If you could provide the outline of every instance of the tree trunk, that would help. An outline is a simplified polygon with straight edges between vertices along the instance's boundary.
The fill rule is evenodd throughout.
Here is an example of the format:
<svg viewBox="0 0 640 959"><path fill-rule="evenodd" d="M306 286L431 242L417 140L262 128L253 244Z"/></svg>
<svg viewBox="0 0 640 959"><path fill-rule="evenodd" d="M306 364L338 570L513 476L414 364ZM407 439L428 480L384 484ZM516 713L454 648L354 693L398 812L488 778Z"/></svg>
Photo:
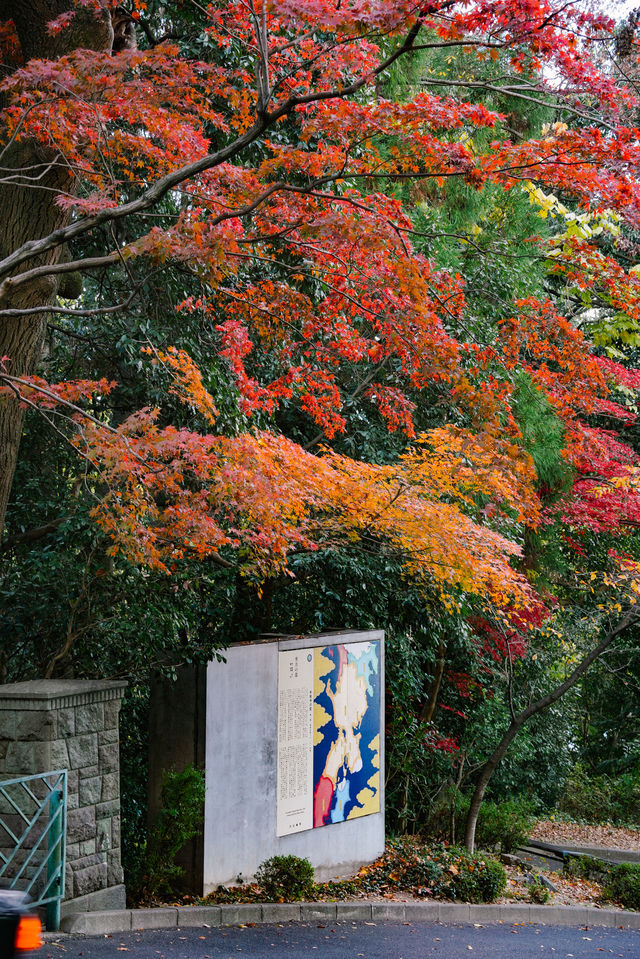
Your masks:
<svg viewBox="0 0 640 959"><path fill-rule="evenodd" d="M68 221L68 215L57 206L56 197L61 193L73 193L77 185L62 158L34 141L21 141L8 146L3 155L3 180L0 184L0 257L4 257L27 241L45 236ZM78 47L110 51L113 35L110 16L106 9L99 15L79 8L70 25L53 38L47 32L47 24L61 13L74 8L69 0L0 0L0 20L14 20L25 62L35 57L48 59L57 57ZM47 311L22 317L5 317L0 322L0 355L9 373L15 376L31 375L35 372L41 353L46 329ZM9 396L0 401L0 538L3 532L7 507L17 460L24 417L24 412L17 399ZM58 286L52 275L18 286L3 304L3 308L30 309L51 305ZM60 259L61 247L57 247L43 256L32 260L27 267L56 263Z"/></svg>
<svg viewBox="0 0 640 959"><path fill-rule="evenodd" d="M583 658L568 677L551 692L532 703L519 713L512 715L512 720L490 757L482 769L473 794L466 822L465 837L465 846L471 853L475 850L475 835L479 811L489 782L495 770L520 730L531 717L543 711L562 697L586 672L593 662L599 658L619 635L625 631L630 625L638 621L638 615L634 609L630 609L616 626L606 634L597 646Z"/></svg>
<svg viewBox="0 0 640 959"><path fill-rule="evenodd" d="M475 847L475 835L479 811L489 782L497 766L508 750L509 746L526 720L517 718L512 722L489 759L482 769L473 794L466 820L464 845L472 853Z"/></svg>
<svg viewBox="0 0 640 959"><path fill-rule="evenodd" d="M445 665L445 648L444 643L440 641L438 649L438 656L436 660L434 676L429 686L428 694L425 702L422 707L420 717L423 722L431 722L433 718L444 673Z"/></svg>

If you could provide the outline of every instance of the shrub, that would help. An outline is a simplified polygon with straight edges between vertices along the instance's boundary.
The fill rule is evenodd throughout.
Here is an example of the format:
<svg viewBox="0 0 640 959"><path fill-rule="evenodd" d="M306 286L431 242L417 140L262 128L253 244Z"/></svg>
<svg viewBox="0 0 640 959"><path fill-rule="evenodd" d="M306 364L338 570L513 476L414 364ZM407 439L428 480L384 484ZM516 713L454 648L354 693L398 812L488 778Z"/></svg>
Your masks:
<svg viewBox="0 0 640 959"><path fill-rule="evenodd" d="M640 911L640 864L622 863L609 869L608 876L603 891L605 898L617 901L627 908Z"/></svg>
<svg viewBox="0 0 640 959"><path fill-rule="evenodd" d="M586 855L572 856L563 864L563 873L568 875L586 879L593 879L600 882L608 873L608 868L607 864L596 858Z"/></svg>
<svg viewBox="0 0 640 959"><path fill-rule="evenodd" d="M357 879L364 892L392 888L409 891L420 896L431 895L468 902L491 902L498 898L506 886L506 872L501 864L480 853L469 854L466 850L443 845L425 846L413 837L402 837L389 842L384 854L378 861L362 868Z"/></svg>
<svg viewBox="0 0 640 959"><path fill-rule="evenodd" d="M421 836L440 842L445 841L455 845L457 841L463 834L470 801L468 796L463 795L457 788L453 786L441 791L436 801L423 810L419 822Z"/></svg>
<svg viewBox="0 0 640 959"><path fill-rule="evenodd" d="M559 804L559 809L576 819L588 822L608 822L619 825L640 825L640 774L636 771L613 778L606 775L591 776L579 763L567 778Z"/></svg>
<svg viewBox="0 0 640 959"><path fill-rule="evenodd" d="M545 904L549 901L550 895L549 889L545 885L539 877L535 876L529 884L528 887L530 902L540 904Z"/></svg>
<svg viewBox="0 0 640 959"><path fill-rule="evenodd" d="M512 800L500 803L484 801L480 808L476 832L476 843L479 847L488 849L499 848L504 853L510 853L519 846L525 845L529 837L534 820L529 803L521 800Z"/></svg>
<svg viewBox="0 0 640 959"><path fill-rule="evenodd" d="M399 877L403 888L425 889L429 890L438 885L442 881L443 868L441 864L434 861L425 854L407 863L403 868ZM392 876L398 874L392 872Z"/></svg>
<svg viewBox="0 0 640 959"><path fill-rule="evenodd" d="M266 897L271 900L297 901L312 895L314 890L314 870L309 860L292 855L271 857L260 864L255 877L257 883L261 886Z"/></svg>
<svg viewBox="0 0 640 959"><path fill-rule="evenodd" d="M472 854L462 849L451 848L443 851L441 863L442 867L442 878L434 887L434 892L447 898L473 903L492 902L499 898L506 886L507 878L505 869L499 862L477 853Z"/></svg>
<svg viewBox="0 0 640 959"><path fill-rule="evenodd" d="M499 849L504 853L509 853L519 846L527 843L534 820L531 801L514 799L503 802L494 802L485 800L480 807L476 829L476 845L483 849ZM471 798L454 790L443 796L439 804L431 808L428 820L423 830L425 834L455 843L456 839L463 836Z"/></svg>
<svg viewBox="0 0 640 959"><path fill-rule="evenodd" d="M175 863L175 856L184 845L199 834L204 819L205 773L191 764L181 771L169 770L164 775L161 795L162 806L159 814L149 831L146 841L142 844L136 873L127 877L129 896L134 901L143 901L174 893L176 881L183 875L183 869Z"/></svg>

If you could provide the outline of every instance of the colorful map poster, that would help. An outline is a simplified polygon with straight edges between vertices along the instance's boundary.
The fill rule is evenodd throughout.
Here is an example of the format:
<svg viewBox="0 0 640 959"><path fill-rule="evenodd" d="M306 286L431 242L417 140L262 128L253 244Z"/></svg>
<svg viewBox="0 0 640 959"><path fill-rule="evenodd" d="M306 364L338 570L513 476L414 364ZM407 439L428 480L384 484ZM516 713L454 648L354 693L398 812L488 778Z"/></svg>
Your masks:
<svg viewBox="0 0 640 959"><path fill-rule="evenodd" d="M321 647L314 650L314 806L313 823L317 827L380 812L380 643L376 641Z"/></svg>
<svg viewBox="0 0 640 959"><path fill-rule="evenodd" d="M279 657L278 758L278 835L324 826L380 811L380 642L373 641L327 646L281 652Z"/></svg>

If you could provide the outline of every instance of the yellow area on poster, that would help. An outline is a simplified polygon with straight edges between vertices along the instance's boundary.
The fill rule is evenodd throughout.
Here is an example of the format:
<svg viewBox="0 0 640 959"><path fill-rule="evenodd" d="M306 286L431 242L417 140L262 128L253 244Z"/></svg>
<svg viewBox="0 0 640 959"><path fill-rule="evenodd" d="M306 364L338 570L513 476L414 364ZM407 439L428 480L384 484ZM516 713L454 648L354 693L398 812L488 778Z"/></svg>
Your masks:
<svg viewBox="0 0 640 959"><path fill-rule="evenodd" d="M347 819L352 819L378 812L380 811L380 799L379 795L380 785L380 774L379 770L380 764L380 736L378 733L369 744L369 748L374 754L371 759L371 765L377 770L370 778L367 784L356 796L357 803L361 805L354 806L347 817Z"/></svg>
<svg viewBox="0 0 640 959"><path fill-rule="evenodd" d="M380 774L378 770L369 780L367 786L362 789L357 795L356 799L360 805L353 807L347 818L352 819L379 812L380 808L379 790L380 786Z"/></svg>
<svg viewBox="0 0 640 959"><path fill-rule="evenodd" d="M333 671L335 665L332 659L328 656L324 655L324 649L317 647L314 651L314 700L323 692L325 691L326 685L324 678ZM314 735L313 741L314 746L322 742L323 736L319 730L331 719L330 713L329 715L322 705L314 701L313 725Z"/></svg>

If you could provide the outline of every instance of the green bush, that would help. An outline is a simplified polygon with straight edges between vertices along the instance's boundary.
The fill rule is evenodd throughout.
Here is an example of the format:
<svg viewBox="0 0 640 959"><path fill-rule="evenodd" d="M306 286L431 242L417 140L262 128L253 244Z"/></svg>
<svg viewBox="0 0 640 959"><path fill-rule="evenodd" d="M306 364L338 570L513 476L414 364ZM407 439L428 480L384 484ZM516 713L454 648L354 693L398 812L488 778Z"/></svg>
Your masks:
<svg viewBox="0 0 640 959"><path fill-rule="evenodd" d="M550 893L548 888L539 877L535 876L529 884L528 886L529 898L532 903L541 904L545 904L549 901Z"/></svg>
<svg viewBox="0 0 640 959"><path fill-rule="evenodd" d="M476 831L476 845L481 848L488 849L498 848L504 853L510 853L519 846L525 845L529 837L534 821L530 806L526 801L518 800L511 800L500 803L483 801L480 809Z"/></svg>
<svg viewBox="0 0 640 959"><path fill-rule="evenodd" d="M271 857L260 864L255 877L256 881L262 889L266 897L270 900L298 901L311 896L314 890L314 870L308 859L293 855Z"/></svg>
<svg viewBox="0 0 640 959"><path fill-rule="evenodd" d="M432 852L432 857L441 867L441 877L433 886L434 893L450 899L473 903L492 902L499 898L506 886L507 878L505 869L500 863L479 853L470 853L463 849L443 847L440 852Z"/></svg>
<svg viewBox="0 0 640 959"><path fill-rule="evenodd" d="M493 902L499 898L506 886L507 878L505 868L495 860L484 858L477 854L473 855L466 854L462 856L458 865L458 873L448 882L443 891L448 898L474 903Z"/></svg>
<svg viewBox="0 0 640 959"><path fill-rule="evenodd" d="M503 802L484 801L480 807L476 829L476 847L483 849L498 849L504 853L509 853L519 846L526 844L535 819L530 801L514 799ZM462 795L456 791L452 791L443 797L441 802L430 810L429 818L424 828L424 834L442 840L447 840L453 843L464 835L471 797Z"/></svg>
<svg viewBox="0 0 640 959"><path fill-rule="evenodd" d="M600 881L608 875L608 865L599 859L586 855L572 856L564 862L563 869L563 874L575 877Z"/></svg>
<svg viewBox="0 0 640 959"><path fill-rule="evenodd" d="M604 822L620 825L640 825L640 771L630 772L615 778L604 775L591 776L582 765L578 764L567 779L559 803L559 810L578 820L597 823Z"/></svg>
<svg viewBox="0 0 640 959"><path fill-rule="evenodd" d="M175 863L175 856L184 845L199 834L204 819L205 773L191 764L181 771L169 770L164 775L161 796L162 805L158 816L149 830L146 841L142 843L135 871L127 876L127 886L130 899L134 902L153 900L166 895L172 896L176 890L176 883L183 874L183 869Z"/></svg>
<svg viewBox="0 0 640 959"><path fill-rule="evenodd" d="M613 866L589 856L580 856L571 858L564 866L564 872L570 875L588 879L592 879L603 883L603 897L618 902L629 909L640 910L640 864L621 863Z"/></svg>
<svg viewBox="0 0 640 959"><path fill-rule="evenodd" d="M463 795L457 788L453 786L441 791L436 801L430 804L427 809L423 810L419 821L420 833L423 837L440 842L449 842L454 846L463 834L470 801L468 796Z"/></svg>
<svg viewBox="0 0 640 959"><path fill-rule="evenodd" d="M425 846L414 837L401 837L389 841L383 856L373 864L363 867L359 874L358 881L363 891L377 892L382 889L395 889L408 891L420 896L429 895L475 903L496 901L506 887L506 872L501 864L484 855L477 853L471 854L463 849L441 845Z"/></svg>
<svg viewBox="0 0 640 959"><path fill-rule="evenodd" d="M640 911L640 864L622 863L609 869L603 892L604 897L618 902L627 908Z"/></svg>

